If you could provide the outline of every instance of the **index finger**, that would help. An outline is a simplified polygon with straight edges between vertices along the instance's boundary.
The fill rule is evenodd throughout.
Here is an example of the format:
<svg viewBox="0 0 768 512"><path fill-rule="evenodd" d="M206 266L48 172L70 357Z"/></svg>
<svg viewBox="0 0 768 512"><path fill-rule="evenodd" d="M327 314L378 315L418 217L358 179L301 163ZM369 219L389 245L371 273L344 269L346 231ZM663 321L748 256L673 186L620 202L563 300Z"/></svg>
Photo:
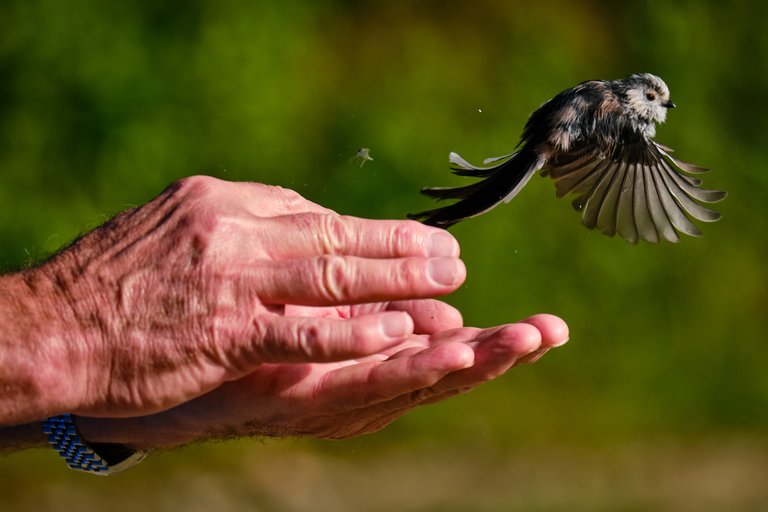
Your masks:
<svg viewBox="0 0 768 512"><path fill-rule="evenodd" d="M431 257L455 257L459 255L459 245L455 238L446 231L409 220L374 220L328 213L316 213L312 212L257 219L248 236L261 245L270 247L269 253L272 259L297 258L324 255L348 255L372 258L390 258L414 256Z"/></svg>

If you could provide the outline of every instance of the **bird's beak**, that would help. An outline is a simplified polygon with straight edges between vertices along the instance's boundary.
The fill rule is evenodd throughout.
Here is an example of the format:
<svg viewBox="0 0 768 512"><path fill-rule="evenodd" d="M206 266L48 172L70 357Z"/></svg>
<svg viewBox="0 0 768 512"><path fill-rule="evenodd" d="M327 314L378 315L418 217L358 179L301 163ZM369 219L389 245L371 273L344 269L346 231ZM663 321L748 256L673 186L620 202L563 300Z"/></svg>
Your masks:
<svg viewBox="0 0 768 512"><path fill-rule="evenodd" d="M676 106L672 101L668 100L661 105L669 109L676 108Z"/></svg>

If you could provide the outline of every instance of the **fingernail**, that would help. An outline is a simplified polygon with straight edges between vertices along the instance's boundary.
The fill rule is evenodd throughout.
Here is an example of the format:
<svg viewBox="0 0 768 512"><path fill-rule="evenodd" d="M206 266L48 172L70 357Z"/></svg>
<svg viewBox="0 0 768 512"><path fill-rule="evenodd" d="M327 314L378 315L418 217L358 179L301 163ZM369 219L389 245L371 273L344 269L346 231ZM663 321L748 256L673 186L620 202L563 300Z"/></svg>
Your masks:
<svg viewBox="0 0 768 512"><path fill-rule="evenodd" d="M458 260L454 258L437 258L428 260L427 269L428 277L437 284L445 286L452 286L456 284L459 272Z"/></svg>
<svg viewBox="0 0 768 512"><path fill-rule="evenodd" d="M569 338L565 338L564 340L558 342L551 345L551 347L555 348L560 347L566 344L569 340Z"/></svg>
<svg viewBox="0 0 768 512"><path fill-rule="evenodd" d="M412 330L412 322L409 316L403 313L404 314L386 314L381 320L381 328L384 335L385 336L393 339L406 337Z"/></svg>
<svg viewBox="0 0 768 512"><path fill-rule="evenodd" d="M428 256L435 257L450 257L457 256L459 251L459 247L457 242L449 233L442 231L433 232L428 238L427 247Z"/></svg>

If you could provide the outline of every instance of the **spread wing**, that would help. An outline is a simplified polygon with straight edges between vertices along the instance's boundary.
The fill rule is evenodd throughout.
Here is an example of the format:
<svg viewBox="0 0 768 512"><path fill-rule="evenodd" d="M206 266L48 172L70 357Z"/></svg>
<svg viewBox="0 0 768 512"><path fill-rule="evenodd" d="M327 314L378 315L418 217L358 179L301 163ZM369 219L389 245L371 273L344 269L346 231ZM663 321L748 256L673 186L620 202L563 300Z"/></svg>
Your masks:
<svg viewBox="0 0 768 512"><path fill-rule="evenodd" d="M701 179L689 175L705 173L707 169L681 161L671 155L672 150L649 139L642 139L618 146L607 156L588 148L562 155L550 161L542 173L554 178L558 197L571 193L576 196L572 203L575 209L581 212L583 225L591 229L596 228L610 236L617 233L632 244L641 239L655 244L662 238L673 243L679 241L678 232L700 237L701 233L691 219L707 222L715 222L721 214L702 205L719 201L727 195L724 191L701 189Z"/></svg>

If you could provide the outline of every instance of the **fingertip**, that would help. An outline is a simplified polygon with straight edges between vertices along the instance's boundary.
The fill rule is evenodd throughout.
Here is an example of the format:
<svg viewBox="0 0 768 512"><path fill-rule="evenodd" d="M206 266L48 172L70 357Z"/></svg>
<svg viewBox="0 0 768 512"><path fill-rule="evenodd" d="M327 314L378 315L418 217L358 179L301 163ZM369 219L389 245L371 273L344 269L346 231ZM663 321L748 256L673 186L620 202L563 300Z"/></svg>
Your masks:
<svg viewBox="0 0 768 512"><path fill-rule="evenodd" d="M440 287L448 287L452 289L458 288L464 281L466 277L466 268L463 262L457 258L430 258L427 262L427 276L434 284Z"/></svg>
<svg viewBox="0 0 768 512"><path fill-rule="evenodd" d="M566 322L557 316L550 314L537 314L521 321L521 323L525 323L533 326L540 332L542 343L552 347L558 347L564 345L569 339L569 328Z"/></svg>
<svg viewBox="0 0 768 512"><path fill-rule="evenodd" d="M489 353L491 358L519 358L529 354L539 349L542 341L540 332L535 326L522 322L520 323L508 324L489 329L483 330L477 340L491 349Z"/></svg>
<svg viewBox="0 0 768 512"><path fill-rule="evenodd" d="M414 321L408 313L400 311L392 311L381 313L379 321L379 326L381 333L385 339L394 340L401 340L414 332Z"/></svg>
<svg viewBox="0 0 768 512"><path fill-rule="evenodd" d="M451 234L444 230L440 229L441 230L436 230L427 237L427 256L432 257L458 257L460 252L459 243Z"/></svg>
<svg viewBox="0 0 768 512"><path fill-rule="evenodd" d="M538 328L532 325L525 323L507 325L503 328L502 335L508 338L510 344L510 348L515 352L521 355L528 354L539 349L542 343L542 335Z"/></svg>
<svg viewBox="0 0 768 512"><path fill-rule="evenodd" d="M467 275L467 271L465 263L461 259L457 259L459 267L459 276L457 284L457 287L463 284L466 279Z"/></svg>
<svg viewBox="0 0 768 512"><path fill-rule="evenodd" d="M439 330L461 328L464 324L463 315L458 309L446 303L441 303L442 306L439 313L440 326Z"/></svg>

